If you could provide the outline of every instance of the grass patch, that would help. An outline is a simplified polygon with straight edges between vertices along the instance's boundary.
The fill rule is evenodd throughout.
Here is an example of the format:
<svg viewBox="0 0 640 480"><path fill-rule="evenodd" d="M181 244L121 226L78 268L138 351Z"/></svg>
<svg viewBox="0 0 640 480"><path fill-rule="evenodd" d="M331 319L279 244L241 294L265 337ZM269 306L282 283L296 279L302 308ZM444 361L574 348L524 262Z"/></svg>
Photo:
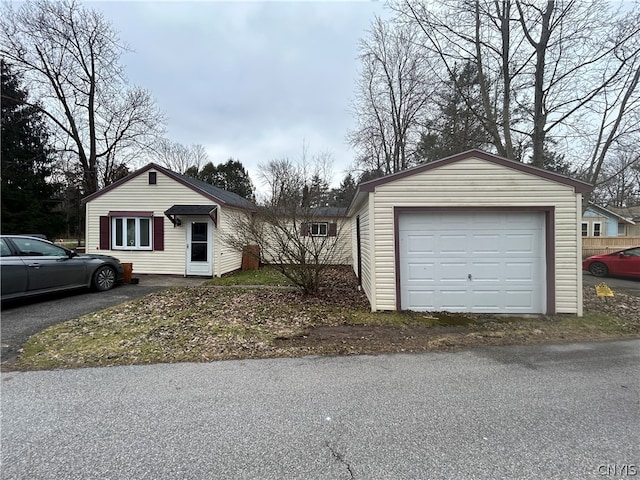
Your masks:
<svg viewBox="0 0 640 480"><path fill-rule="evenodd" d="M266 266L256 270L239 271L217 278L213 278L205 283L209 285L226 286L244 286L248 285L265 286L289 286L293 285L289 279L272 267Z"/></svg>
<svg viewBox="0 0 640 480"><path fill-rule="evenodd" d="M287 289L215 288L201 286L173 288L48 328L29 339L14 367L20 369L41 369L250 358L285 357L313 354L349 354L436 350L495 345L560 342L620 338L637 338L640 332L640 323L608 314L588 312L583 318L562 315L522 318L438 313L388 312L371 313L364 304L345 300L348 295L321 298L303 296L300 292ZM240 277L248 280L254 272L242 272Z"/></svg>

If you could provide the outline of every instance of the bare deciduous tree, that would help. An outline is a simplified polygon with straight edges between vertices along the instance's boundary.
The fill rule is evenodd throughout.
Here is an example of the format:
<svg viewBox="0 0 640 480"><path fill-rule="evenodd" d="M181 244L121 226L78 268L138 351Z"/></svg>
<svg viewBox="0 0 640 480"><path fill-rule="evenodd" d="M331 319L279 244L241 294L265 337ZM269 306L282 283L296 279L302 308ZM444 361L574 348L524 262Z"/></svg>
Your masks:
<svg viewBox="0 0 640 480"><path fill-rule="evenodd" d="M223 235L223 241L235 249L241 250L248 245L256 245L260 247L261 261L279 270L306 294L314 294L321 286L322 274L329 266L346 263L348 253L343 236L343 225L344 209L339 209L314 206L319 203L313 196L327 193L309 188L314 177L327 184L326 158L321 156L308 163L305 159L298 163L287 160L274 160L260 166L260 177L266 186L269 193L252 214L236 213L231 219L232 226Z"/></svg>
<svg viewBox="0 0 640 480"><path fill-rule="evenodd" d="M188 169L200 170L206 163L208 159L208 155L203 145L195 144L188 146L162 138L153 149L153 153L155 160L169 169L179 173L186 173Z"/></svg>
<svg viewBox="0 0 640 480"><path fill-rule="evenodd" d="M412 162L411 153L419 137L420 116L428 99L428 70L417 43L417 32L414 26L387 22L377 16L372 25L369 38L360 42L360 57L362 68L353 109L358 125L348 136L349 143L358 149L359 155L357 161L363 169L393 173L407 168Z"/></svg>
<svg viewBox="0 0 640 480"><path fill-rule="evenodd" d="M149 92L139 88L129 88L118 59L125 50L111 24L97 11L83 7L75 1L34 0L22 3L16 8L10 3L3 4L1 25L1 54L22 72L31 92L55 133L59 150L71 156L81 167L83 176L82 183L85 194L92 193L109 181L115 170L121 170L135 153L147 147L159 131L162 119Z"/></svg>
<svg viewBox="0 0 640 480"><path fill-rule="evenodd" d="M562 152L576 164L582 163L583 178L597 184L602 166L626 137L637 132L637 125L628 120L635 118L640 107L638 95L638 79L640 75L640 6L623 5L618 11L605 1L549 0L545 2L518 0L444 0L440 2L398 0L392 4L400 19L421 29L424 48L438 60L433 69L452 73L458 63L472 61L477 67L484 108L475 110L500 155L514 159L522 159L521 147L527 148L533 165L544 167L545 151L549 145L563 146Z"/></svg>

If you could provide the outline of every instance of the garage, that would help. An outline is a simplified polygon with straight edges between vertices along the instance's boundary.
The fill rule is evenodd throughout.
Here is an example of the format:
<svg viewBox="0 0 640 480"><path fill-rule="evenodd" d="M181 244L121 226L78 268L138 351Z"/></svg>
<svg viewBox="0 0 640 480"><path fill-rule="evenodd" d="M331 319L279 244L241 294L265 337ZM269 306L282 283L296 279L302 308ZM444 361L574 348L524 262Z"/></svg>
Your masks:
<svg viewBox="0 0 640 480"><path fill-rule="evenodd" d="M352 228L353 266L373 311L399 310L467 312L497 314L582 314L581 233L582 195L593 190L591 185L572 178L478 150L471 150L360 184L348 210Z"/></svg>
<svg viewBox="0 0 640 480"><path fill-rule="evenodd" d="M545 309L545 269L544 212L482 211L464 209L460 211L425 211L400 213L398 221L401 306L403 310L489 313L542 313Z"/></svg>

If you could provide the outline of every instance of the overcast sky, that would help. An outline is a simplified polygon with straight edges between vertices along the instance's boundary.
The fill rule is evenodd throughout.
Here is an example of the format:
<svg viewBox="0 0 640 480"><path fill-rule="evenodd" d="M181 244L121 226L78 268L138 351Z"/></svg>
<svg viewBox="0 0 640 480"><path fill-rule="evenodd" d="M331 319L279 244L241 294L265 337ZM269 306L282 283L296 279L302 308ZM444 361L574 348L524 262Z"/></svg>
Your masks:
<svg viewBox="0 0 640 480"><path fill-rule="evenodd" d="M360 38L364 37L375 14L384 14L383 1L363 1L223 2L216 1L170 2L88 2L84 4L103 12L133 51L122 58L130 82L150 90L167 118L167 138L180 144L204 144L211 161L216 164L232 157L241 161L257 186L256 165L281 157L296 160L301 156L303 141L308 145L309 153L331 152L334 160L334 184L338 184L353 161L354 152L345 141L346 132L355 124L350 109L359 67L357 45Z"/></svg>

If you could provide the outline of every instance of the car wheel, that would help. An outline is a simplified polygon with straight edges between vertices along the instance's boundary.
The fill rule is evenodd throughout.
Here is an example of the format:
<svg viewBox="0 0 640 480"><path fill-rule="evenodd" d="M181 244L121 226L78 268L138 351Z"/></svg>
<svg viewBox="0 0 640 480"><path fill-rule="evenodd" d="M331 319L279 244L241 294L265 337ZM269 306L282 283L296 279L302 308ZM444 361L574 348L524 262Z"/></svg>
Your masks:
<svg viewBox="0 0 640 480"><path fill-rule="evenodd" d="M93 280L93 284L94 288L98 291L105 291L110 289L114 287L116 282L116 274L115 270L111 267L105 265L98 268L94 274Z"/></svg>
<svg viewBox="0 0 640 480"><path fill-rule="evenodd" d="M600 262L593 262L589 267L589 271L595 276L599 277L603 277L607 275L608 273L608 269L606 265Z"/></svg>

